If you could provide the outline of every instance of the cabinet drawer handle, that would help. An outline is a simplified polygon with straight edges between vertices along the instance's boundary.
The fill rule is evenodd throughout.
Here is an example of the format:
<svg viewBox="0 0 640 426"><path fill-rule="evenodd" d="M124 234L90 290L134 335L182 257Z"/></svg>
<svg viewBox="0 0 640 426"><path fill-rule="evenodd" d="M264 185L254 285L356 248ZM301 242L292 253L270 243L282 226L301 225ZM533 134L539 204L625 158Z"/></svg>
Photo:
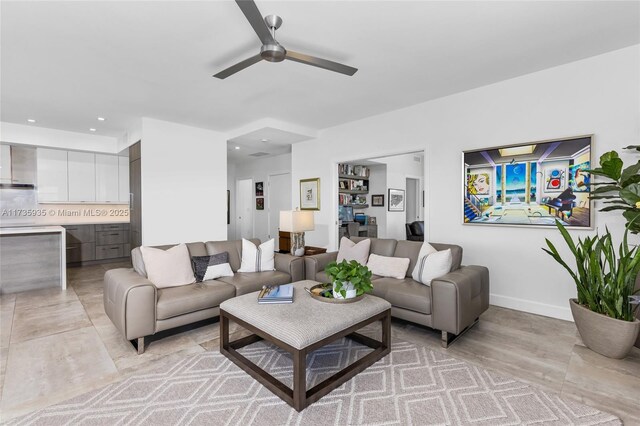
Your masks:
<svg viewBox="0 0 640 426"><path fill-rule="evenodd" d="M72 250L77 249L77 247L67 247L66 250Z"/></svg>
<svg viewBox="0 0 640 426"><path fill-rule="evenodd" d="M117 233L112 233L109 235L113 236L117 236L121 234Z"/></svg>
<svg viewBox="0 0 640 426"><path fill-rule="evenodd" d="M73 228L69 227L65 229L70 230L78 230L78 228L76 227Z"/></svg>
<svg viewBox="0 0 640 426"><path fill-rule="evenodd" d="M109 249L113 250L117 250L120 248L118 247L113 247Z"/></svg>

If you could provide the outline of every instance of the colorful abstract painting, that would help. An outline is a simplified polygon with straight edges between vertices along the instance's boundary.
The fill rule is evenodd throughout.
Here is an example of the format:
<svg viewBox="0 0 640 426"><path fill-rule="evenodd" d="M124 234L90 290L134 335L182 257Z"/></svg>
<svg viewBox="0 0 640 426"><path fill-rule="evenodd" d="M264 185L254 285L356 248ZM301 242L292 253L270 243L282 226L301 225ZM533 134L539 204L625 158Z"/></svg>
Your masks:
<svg viewBox="0 0 640 426"><path fill-rule="evenodd" d="M488 173L469 173L467 177L467 190L469 194L476 195L489 195L491 190L490 181L490 177Z"/></svg>
<svg viewBox="0 0 640 426"><path fill-rule="evenodd" d="M545 170L545 181L546 183L545 188L547 192L560 192L564 189L565 185L565 170L556 168L549 168Z"/></svg>
<svg viewBox="0 0 640 426"><path fill-rule="evenodd" d="M586 172L590 167L589 161L587 161L582 163L575 165L569 167L569 186L572 188L573 192L589 192L590 174Z"/></svg>

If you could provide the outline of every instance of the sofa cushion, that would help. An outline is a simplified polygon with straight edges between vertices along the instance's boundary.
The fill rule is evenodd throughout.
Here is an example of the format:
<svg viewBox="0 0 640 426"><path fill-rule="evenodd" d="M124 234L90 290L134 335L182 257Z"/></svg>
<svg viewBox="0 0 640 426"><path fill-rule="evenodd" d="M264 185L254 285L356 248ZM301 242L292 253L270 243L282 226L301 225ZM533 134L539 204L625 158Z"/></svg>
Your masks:
<svg viewBox="0 0 640 426"><path fill-rule="evenodd" d="M233 276L233 272L228 262L228 251L220 254L201 256L192 256L191 259L192 265L196 279L196 282L201 282L205 280L212 280L224 276Z"/></svg>
<svg viewBox="0 0 640 426"><path fill-rule="evenodd" d="M185 244L180 244L167 250L143 246L141 250L148 278L156 287L161 288L179 286L192 283L196 281L191 265L188 248Z"/></svg>
<svg viewBox="0 0 640 426"><path fill-rule="evenodd" d="M209 241L205 243L206 250L206 254L211 255L225 252L229 252L229 262L233 271L236 272L240 268L241 262L242 244L241 240L235 240L233 241ZM250 241L257 245L260 245L260 239L250 239Z"/></svg>
<svg viewBox="0 0 640 426"><path fill-rule="evenodd" d="M146 278L148 277L140 247L137 247L131 250L131 260L135 271ZM197 256L202 256L207 255L207 251L204 242L193 242L191 243L186 243L187 248L189 252L190 257ZM154 248L165 250L175 247L177 245L164 245L160 246L154 246Z"/></svg>
<svg viewBox="0 0 640 426"><path fill-rule="evenodd" d="M237 273L232 277L222 277L217 280L233 285L236 289L236 296L261 290L263 285L275 285L291 283L291 278L289 274L278 271L269 271L267 272Z"/></svg>
<svg viewBox="0 0 640 426"><path fill-rule="evenodd" d="M371 241L370 254L376 254L382 256L394 256L394 252L395 252L398 241L394 239L382 239L372 238ZM350 237L351 241L357 243L363 240L368 239L367 237ZM401 255L396 257L402 257Z"/></svg>
<svg viewBox="0 0 640 426"><path fill-rule="evenodd" d="M375 254L370 254L367 266L372 274L376 274L385 277L400 279L406 278L405 277L409 263L409 258L400 258L384 256L380 256Z"/></svg>
<svg viewBox="0 0 640 426"><path fill-rule="evenodd" d="M258 272L271 271L275 270L274 258L275 254L275 242L273 238L263 243L258 245L248 240L243 238L242 241L241 266L238 270L238 272Z"/></svg>
<svg viewBox="0 0 640 426"><path fill-rule="evenodd" d="M431 314L431 288L415 281L410 278L405 278L401 280L390 278L381 278L372 281L374 295L383 298L389 302L395 307L403 308L425 314Z"/></svg>
<svg viewBox="0 0 640 426"><path fill-rule="evenodd" d="M170 318L181 315L219 306L223 301L235 296L235 288L231 285L215 280L211 280L179 287L158 289L157 311L157 319L161 320Z"/></svg>
<svg viewBox="0 0 640 426"><path fill-rule="evenodd" d="M419 241L413 241L401 240L398 241L393 254L394 257L409 258L410 261L407 272L407 277L411 277L412 272L414 269L417 262L418 256L423 243Z"/></svg>
<svg viewBox="0 0 640 426"><path fill-rule="evenodd" d="M366 239L362 240L357 243L354 242L345 237L342 236L336 262L339 263L344 260L349 261L355 260L362 265L366 265L370 250L371 239Z"/></svg>

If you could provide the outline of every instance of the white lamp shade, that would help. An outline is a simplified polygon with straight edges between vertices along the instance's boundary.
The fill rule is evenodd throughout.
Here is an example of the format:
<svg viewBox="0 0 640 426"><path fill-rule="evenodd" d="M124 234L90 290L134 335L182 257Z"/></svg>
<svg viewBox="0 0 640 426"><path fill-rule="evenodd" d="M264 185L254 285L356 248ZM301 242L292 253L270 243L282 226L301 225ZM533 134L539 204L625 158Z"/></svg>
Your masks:
<svg viewBox="0 0 640 426"><path fill-rule="evenodd" d="M314 218L313 211L303 211L296 210L292 211L280 211L279 229L284 232L290 232L297 233L314 230Z"/></svg>

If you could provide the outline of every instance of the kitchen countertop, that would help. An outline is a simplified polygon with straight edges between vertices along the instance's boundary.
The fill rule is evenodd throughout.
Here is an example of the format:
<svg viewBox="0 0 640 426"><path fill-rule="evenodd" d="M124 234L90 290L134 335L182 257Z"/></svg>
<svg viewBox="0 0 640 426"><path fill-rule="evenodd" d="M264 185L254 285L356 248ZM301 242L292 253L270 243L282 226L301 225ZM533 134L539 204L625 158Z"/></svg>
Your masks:
<svg viewBox="0 0 640 426"><path fill-rule="evenodd" d="M61 233L65 233L66 229L61 226L15 226L11 227L0 227L0 235L25 234L52 233L58 232Z"/></svg>

